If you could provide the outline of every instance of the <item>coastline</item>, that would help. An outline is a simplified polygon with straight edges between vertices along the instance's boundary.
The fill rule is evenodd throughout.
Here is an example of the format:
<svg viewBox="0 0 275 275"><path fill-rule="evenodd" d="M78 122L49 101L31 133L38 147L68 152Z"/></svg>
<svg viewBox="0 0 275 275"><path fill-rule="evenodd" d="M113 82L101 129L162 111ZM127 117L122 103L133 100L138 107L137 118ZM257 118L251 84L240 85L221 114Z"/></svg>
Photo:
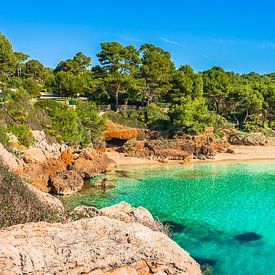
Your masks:
<svg viewBox="0 0 275 275"><path fill-rule="evenodd" d="M230 147L235 153L217 153L216 156L212 159L201 160L197 159L191 159L190 163L194 164L210 162L214 163L218 162L233 161L239 161L262 160L275 160L275 145L259 146L251 146L233 145ZM181 160L179 161L173 160L163 163L156 160L144 159L145 158L128 157L121 153L113 151L106 152L108 157L114 160L117 166L131 166L154 165L181 164L184 162Z"/></svg>

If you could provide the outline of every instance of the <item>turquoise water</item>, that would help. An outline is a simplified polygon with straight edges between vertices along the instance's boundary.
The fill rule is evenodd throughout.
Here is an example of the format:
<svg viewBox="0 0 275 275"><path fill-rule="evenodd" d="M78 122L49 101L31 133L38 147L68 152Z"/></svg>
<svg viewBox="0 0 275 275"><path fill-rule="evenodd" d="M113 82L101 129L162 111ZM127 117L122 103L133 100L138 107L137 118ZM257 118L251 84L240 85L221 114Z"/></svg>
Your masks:
<svg viewBox="0 0 275 275"><path fill-rule="evenodd" d="M202 264L208 263L214 274L255 274L275 274L275 161L249 161L247 162L233 162L196 164L188 166L177 165L165 166L152 166L132 168L120 168L104 177L115 182L116 188L101 190L91 187L92 183L87 184L81 193L65 199L72 207L81 204L94 205L100 207L111 205L124 200L135 206L143 206L150 210L153 215L163 221L170 223L174 232L172 238Z"/></svg>

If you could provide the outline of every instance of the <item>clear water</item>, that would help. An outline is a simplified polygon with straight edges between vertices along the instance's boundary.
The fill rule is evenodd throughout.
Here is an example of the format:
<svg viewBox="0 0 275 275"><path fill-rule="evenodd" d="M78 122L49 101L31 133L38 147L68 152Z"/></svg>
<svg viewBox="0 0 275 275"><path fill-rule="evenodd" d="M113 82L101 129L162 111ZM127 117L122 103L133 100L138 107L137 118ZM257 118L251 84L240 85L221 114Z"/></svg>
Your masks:
<svg viewBox="0 0 275 275"><path fill-rule="evenodd" d="M143 206L150 210L153 215L163 221L170 222L174 227L173 239L201 263L207 263L211 266L213 274L225 275L251 274L255 275L270 274L275 274L275 161L250 161L246 162L233 162L196 164L188 166L177 165L165 166L152 166L132 168L121 168L109 174L104 176L115 182L115 188L103 190L99 190L92 187L92 183L87 184L81 193L63 199L72 207L82 204L93 205L100 207L109 206L124 200L135 206ZM259 239L251 240L237 240L236 236L245 233L253 233Z"/></svg>

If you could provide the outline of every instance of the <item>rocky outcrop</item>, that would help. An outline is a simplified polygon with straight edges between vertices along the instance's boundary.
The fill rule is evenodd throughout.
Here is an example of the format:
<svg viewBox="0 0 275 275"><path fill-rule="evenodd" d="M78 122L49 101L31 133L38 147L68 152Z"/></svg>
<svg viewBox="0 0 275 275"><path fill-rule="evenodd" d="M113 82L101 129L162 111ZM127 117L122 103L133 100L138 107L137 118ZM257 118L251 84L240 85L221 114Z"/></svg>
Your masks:
<svg viewBox="0 0 275 275"><path fill-rule="evenodd" d="M78 191L80 191L84 184L84 182L82 178L76 171L72 170L69 171L66 170L62 171L57 171L49 176L48 184L49 192L53 194L66 195L68 195Z"/></svg>
<svg viewBox="0 0 275 275"><path fill-rule="evenodd" d="M130 140L123 145L122 152L126 153L126 156L133 157L152 158L158 160L162 162L169 160L181 160L190 159L194 158L201 159L213 158L217 152L225 152L229 146L228 142L221 140L217 140L211 136L204 136L198 137L186 136L177 139L155 140L144 141Z"/></svg>
<svg viewBox="0 0 275 275"><path fill-rule="evenodd" d="M63 214L64 212L64 207L60 200L49 194L41 191L36 188L30 184L24 183L26 188L30 190L38 199L41 202L50 210L52 210L60 214Z"/></svg>
<svg viewBox="0 0 275 275"><path fill-rule="evenodd" d="M268 143L267 139L264 134L260 133L249 133L243 134L245 133L235 133L231 135L230 135L228 139L228 142L233 145L237 145L256 146L264 146L268 144Z"/></svg>
<svg viewBox="0 0 275 275"><path fill-rule="evenodd" d="M13 226L5 230L0 230L0 273L7 274L112 274L126 274L130 275L161 274L201 274L199 265L180 247L163 233L154 231L137 222L130 222L128 223L102 216L98 216L93 218L81 220L65 224L51 224L42 222Z"/></svg>
<svg viewBox="0 0 275 275"><path fill-rule="evenodd" d="M0 164L6 166L8 170L13 171L23 168L24 164L23 161L22 161L16 157L16 156L11 153L0 143Z"/></svg>
<svg viewBox="0 0 275 275"><path fill-rule="evenodd" d="M104 136L106 140L116 139L125 140L125 141L130 139L137 138L139 134L139 130L136 128L127 127L119 124L117 124L109 120L106 123L107 128L104 132Z"/></svg>
<svg viewBox="0 0 275 275"><path fill-rule="evenodd" d="M80 153L79 157L74 161L74 168L81 177L87 179L92 178L100 174L101 173L106 172L110 165L114 164L114 162L108 158L105 154L99 152L93 149L88 149Z"/></svg>
<svg viewBox="0 0 275 275"><path fill-rule="evenodd" d="M73 210L72 216L76 219L85 218L91 218L97 216L106 216L110 218L122 221L128 223L132 222L136 222L144 225L155 231L159 231L169 235L169 228L163 224L158 221L154 220L154 219L150 212L146 208L140 207L136 207L138 208L133 207L129 204L123 201L118 204L100 209L90 206L79 206Z"/></svg>
<svg viewBox="0 0 275 275"><path fill-rule="evenodd" d="M26 150L24 154L24 160L26 163L41 162L46 162L47 160L47 159L43 151L39 148L30 148Z"/></svg>

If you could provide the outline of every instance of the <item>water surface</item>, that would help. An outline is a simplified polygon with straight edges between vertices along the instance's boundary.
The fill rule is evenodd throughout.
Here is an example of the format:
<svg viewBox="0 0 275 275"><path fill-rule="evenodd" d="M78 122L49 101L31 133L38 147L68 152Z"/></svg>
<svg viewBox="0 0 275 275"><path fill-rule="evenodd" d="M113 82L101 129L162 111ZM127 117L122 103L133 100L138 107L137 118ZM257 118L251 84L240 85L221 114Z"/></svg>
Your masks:
<svg viewBox="0 0 275 275"><path fill-rule="evenodd" d="M255 274L275 274L275 233L275 160L263 161L230 162L195 164L189 166L175 165L147 166L132 168L119 168L107 175L101 176L115 182L116 188L103 190L92 188L93 182L87 183L81 193L68 197L63 200L72 207L82 204L93 205L100 207L109 206L124 200L135 206L144 206L157 218L170 224L173 231L173 239L202 264L206 264L212 268L213 274Z"/></svg>

